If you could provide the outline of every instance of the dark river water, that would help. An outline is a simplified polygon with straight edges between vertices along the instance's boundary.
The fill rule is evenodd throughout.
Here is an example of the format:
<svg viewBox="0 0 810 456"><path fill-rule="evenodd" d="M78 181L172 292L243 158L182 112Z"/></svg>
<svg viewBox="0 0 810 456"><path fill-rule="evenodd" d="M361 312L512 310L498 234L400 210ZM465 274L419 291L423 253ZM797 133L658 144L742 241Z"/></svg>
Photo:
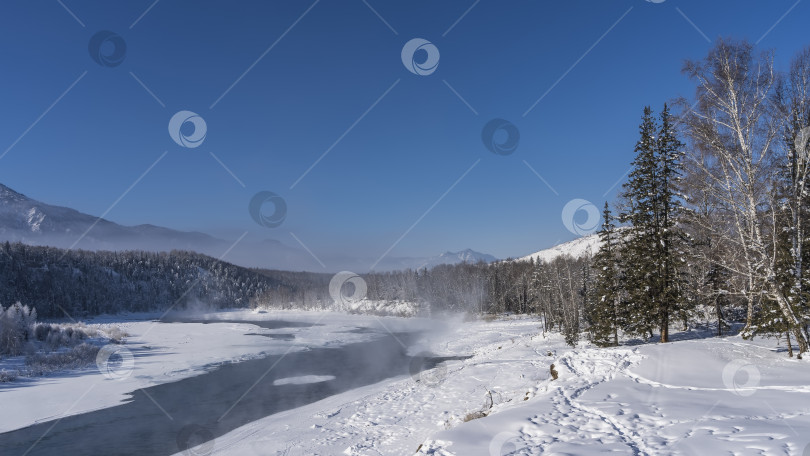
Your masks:
<svg viewBox="0 0 810 456"><path fill-rule="evenodd" d="M243 425L269 415L311 403L338 393L408 373L414 364L399 341L407 345L418 337L417 333L391 334L378 334L373 341L351 344L334 348L319 348L217 366L198 376L135 391L130 402L105 409L41 423L0 435L0 456L68 455L158 455L170 455L183 450L188 446L213 439ZM287 384L274 386L274 380L305 375L335 376L334 380L303 385ZM299 323L240 321L274 329L303 326ZM432 358L422 366L427 369L448 358ZM269 343L273 340L256 335L256 343ZM0 388L0 413L2 413L2 392Z"/></svg>

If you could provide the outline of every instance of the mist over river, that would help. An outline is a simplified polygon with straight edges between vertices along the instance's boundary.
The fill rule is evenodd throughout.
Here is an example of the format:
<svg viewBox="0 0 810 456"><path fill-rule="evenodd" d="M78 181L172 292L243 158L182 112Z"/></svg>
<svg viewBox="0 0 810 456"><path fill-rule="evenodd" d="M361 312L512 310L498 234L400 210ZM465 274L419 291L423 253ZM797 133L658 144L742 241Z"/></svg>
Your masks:
<svg viewBox="0 0 810 456"><path fill-rule="evenodd" d="M272 414L302 406L336 394L393 377L408 374L412 359L405 349L419 337L417 332L395 333L380 332L369 336L371 340L332 347L316 347L237 362L215 365L199 375L134 391L129 402L85 413L53 419L0 435L0 455L67 455L171 455L184 450L189 446L213 439L246 424ZM311 326L303 322L267 321L241 321L270 330ZM274 339L291 340L291 348L295 346L292 335L277 334L269 338L257 333L254 339L258 345ZM434 358L421 366L428 369L443 358Z"/></svg>

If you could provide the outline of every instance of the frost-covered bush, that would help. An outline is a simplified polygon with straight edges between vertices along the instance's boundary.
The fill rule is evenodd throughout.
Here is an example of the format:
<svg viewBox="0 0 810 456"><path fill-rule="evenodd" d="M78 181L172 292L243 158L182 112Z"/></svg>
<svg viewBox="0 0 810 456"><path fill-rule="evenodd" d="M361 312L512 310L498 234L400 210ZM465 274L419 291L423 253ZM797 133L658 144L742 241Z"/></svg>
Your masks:
<svg viewBox="0 0 810 456"><path fill-rule="evenodd" d="M129 336L129 334L118 326L114 326L104 330L105 334L109 338L111 343L122 343L125 337Z"/></svg>
<svg viewBox="0 0 810 456"><path fill-rule="evenodd" d="M102 336L98 330L86 327L82 324L65 324L65 325L45 323L34 323L32 329L33 339L39 342L43 342L46 348L53 350L62 347L69 347L77 345L89 338Z"/></svg>
<svg viewBox="0 0 810 456"><path fill-rule="evenodd" d="M82 343L66 350L48 353L38 352L26 357L26 374L29 376L43 375L57 370L82 368L93 364L100 349L99 346L87 343Z"/></svg>
<svg viewBox="0 0 810 456"><path fill-rule="evenodd" d="M0 383L10 382L15 380L18 376L18 372L16 371L10 371L5 369L1 369L3 370L0 370Z"/></svg>
<svg viewBox="0 0 810 456"><path fill-rule="evenodd" d="M9 355L13 356L21 354L24 350L33 333L33 326L36 319L36 311L23 305L18 302L5 309L0 305L0 355Z"/></svg>
<svg viewBox="0 0 810 456"><path fill-rule="evenodd" d="M0 357L25 355L25 366L18 368L0 369L0 383L13 381L19 377L37 376L61 370L82 368L93 364L101 346L106 342L122 343L127 334L120 328L115 326L102 330L87 326L82 323L69 323L61 324L36 322L37 315L35 310L21 304L17 303L7 308L0 306Z"/></svg>

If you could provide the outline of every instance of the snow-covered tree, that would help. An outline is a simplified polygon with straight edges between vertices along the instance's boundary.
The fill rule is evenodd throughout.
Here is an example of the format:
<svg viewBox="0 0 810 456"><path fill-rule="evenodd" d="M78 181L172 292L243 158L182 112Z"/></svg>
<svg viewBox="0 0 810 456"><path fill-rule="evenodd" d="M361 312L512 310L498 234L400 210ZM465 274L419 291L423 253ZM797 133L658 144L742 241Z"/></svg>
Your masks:
<svg viewBox="0 0 810 456"><path fill-rule="evenodd" d="M805 324L778 278L776 211L773 181L776 145L784 132L784 120L772 99L778 78L774 69L772 52L755 55L753 45L744 41L719 40L703 61L688 61L683 70L697 84L696 103L683 102L687 136L691 142L690 159L694 162L706 189L718 203L721 210L708 229L740 251L739 262L733 263L727 258L721 258L722 266L744 275L747 281L744 291L748 302L748 316L743 335L750 336L756 333L754 322L755 306L760 302L774 302L798 344L800 354L807 351L809 339Z"/></svg>
<svg viewBox="0 0 810 456"><path fill-rule="evenodd" d="M595 276L594 288L587 309L591 338L594 343L601 346L618 346L618 331L620 324L619 315L621 304L621 290L620 277L621 271L618 254L618 239L614 220L607 201L603 211L603 225L598 233L601 243L600 248L593 258L593 268Z"/></svg>

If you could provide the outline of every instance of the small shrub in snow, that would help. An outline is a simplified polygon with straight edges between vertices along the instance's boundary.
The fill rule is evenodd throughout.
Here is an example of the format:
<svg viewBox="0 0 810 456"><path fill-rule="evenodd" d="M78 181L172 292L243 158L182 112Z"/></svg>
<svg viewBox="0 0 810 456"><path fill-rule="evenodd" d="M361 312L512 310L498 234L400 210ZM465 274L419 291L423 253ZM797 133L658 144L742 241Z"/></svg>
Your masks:
<svg viewBox="0 0 810 456"><path fill-rule="evenodd" d="M468 422L477 419L483 418L487 416L487 413L483 411L477 411L469 413L463 418L463 422Z"/></svg>
<svg viewBox="0 0 810 456"><path fill-rule="evenodd" d="M0 371L0 383L10 382L15 380L18 376L16 371L9 371L5 369L1 370Z"/></svg>
<svg viewBox="0 0 810 456"><path fill-rule="evenodd" d="M124 338L130 335L125 331L119 327L115 326L105 331L106 335L110 340L111 343L117 343L119 344L123 342Z"/></svg>
<svg viewBox="0 0 810 456"><path fill-rule="evenodd" d="M31 329L36 319L36 311L22 305L19 302L5 309L0 305L0 355L6 355L15 356L22 353L26 344L31 336Z"/></svg>
<svg viewBox="0 0 810 456"><path fill-rule="evenodd" d="M60 370L82 368L95 363L96 357L100 349L98 346L86 343L82 343L66 350L48 353L38 352L26 357L26 374L30 376L37 376Z"/></svg>

